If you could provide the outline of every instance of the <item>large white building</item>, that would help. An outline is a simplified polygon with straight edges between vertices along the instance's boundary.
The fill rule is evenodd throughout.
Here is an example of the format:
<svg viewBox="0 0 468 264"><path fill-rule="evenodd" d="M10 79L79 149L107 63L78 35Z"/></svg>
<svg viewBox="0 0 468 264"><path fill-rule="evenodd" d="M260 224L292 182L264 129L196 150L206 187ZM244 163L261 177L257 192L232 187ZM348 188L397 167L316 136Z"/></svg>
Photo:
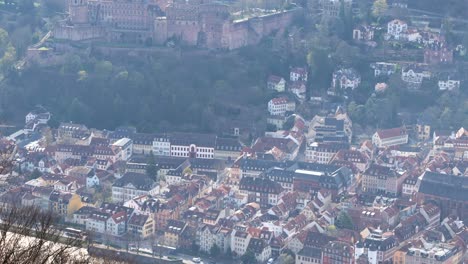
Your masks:
<svg viewBox="0 0 468 264"><path fill-rule="evenodd" d="M371 67L374 71L374 75L375 77L382 76L389 76L395 73L397 69L397 64L395 63L381 62L371 63Z"/></svg>
<svg viewBox="0 0 468 264"><path fill-rule="evenodd" d="M86 230L102 234L108 234L114 236L120 236L124 235L127 231L127 222L133 214L133 209L126 207L108 203L104 203L100 208L93 208L89 207L85 210L76 214L80 217L78 222L75 217L75 223L80 223L85 224Z"/></svg>
<svg viewBox="0 0 468 264"><path fill-rule="evenodd" d="M114 236L120 236L126 233L127 217L126 212L122 211L114 214L110 217L107 220L107 228L106 232Z"/></svg>
<svg viewBox="0 0 468 264"><path fill-rule="evenodd" d="M360 85L361 81L361 77L359 73L355 70L351 68L344 68L336 71L333 74L332 84L332 88L336 91L338 89L350 89L354 90L355 89Z"/></svg>
<svg viewBox="0 0 468 264"><path fill-rule="evenodd" d="M222 253L226 253L231 247L231 236L232 230L218 226L209 225L205 225L199 230L198 234L200 238L200 251L210 253L211 248L215 245L220 249Z"/></svg>
<svg viewBox="0 0 468 264"><path fill-rule="evenodd" d="M216 142L216 136L209 134L183 133L173 133L170 137L171 156L176 157L190 158L213 159Z"/></svg>
<svg viewBox="0 0 468 264"><path fill-rule="evenodd" d="M127 172L120 178L116 180L112 187L112 200L115 202L125 202L139 196L146 195L148 194L153 195L157 193L159 187L154 180L150 179L146 174Z"/></svg>
<svg viewBox="0 0 468 264"><path fill-rule="evenodd" d="M298 81L302 81L307 82L308 78L308 73L306 68L298 67L294 67L296 68L292 68L290 72L290 81L294 82Z"/></svg>
<svg viewBox="0 0 468 264"><path fill-rule="evenodd" d="M131 156L133 152L133 142L131 139L127 138L122 138L113 143L111 146L113 149L117 149L120 150L118 159L120 160L127 161Z"/></svg>
<svg viewBox="0 0 468 264"><path fill-rule="evenodd" d="M441 79L438 82L438 84L439 90L444 91L446 90L451 91L455 89L459 89L460 87L460 78L454 78L450 76L445 77L447 78Z"/></svg>
<svg viewBox="0 0 468 264"><path fill-rule="evenodd" d="M51 118L51 114L43 108L42 107L38 107L38 108L28 113L25 118L25 130L30 131L34 131L38 125L46 125L50 119Z"/></svg>
<svg viewBox="0 0 468 264"><path fill-rule="evenodd" d="M405 128L393 128L391 129L379 130L373 135L372 140L373 144L378 147L381 148L394 146L407 144L408 142L408 134Z"/></svg>
<svg viewBox="0 0 468 264"><path fill-rule="evenodd" d="M156 136L153 141L153 150L152 150L154 155L165 156L170 156L171 154L171 144L169 139L166 135L162 135L160 136Z"/></svg>
<svg viewBox="0 0 468 264"><path fill-rule="evenodd" d="M401 79L409 85L409 86L418 87L420 86L425 78L429 78L431 77L431 73L418 66L410 66L403 69L402 68L402 72Z"/></svg>
<svg viewBox="0 0 468 264"><path fill-rule="evenodd" d="M280 98L275 98L271 99L268 103L268 110L271 115L284 115L286 112L295 110L295 102L285 97L278 97Z"/></svg>
<svg viewBox="0 0 468 264"><path fill-rule="evenodd" d="M332 159L336 153L343 149L348 149L349 145L345 143L341 143L329 142L325 143L313 142L306 147L305 154L307 162L314 162L322 164L328 164Z"/></svg>
<svg viewBox="0 0 468 264"><path fill-rule="evenodd" d="M238 230L234 229L231 238L231 249L235 254L239 256L243 256L247 251L250 241L252 237L251 236L248 232L242 230Z"/></svg>
<svg viewBox="0 0 468 264"><path fill-rule="evenodd" d="M406 39L406 37L408 29L408 24L405 22L401 20L396 19L391 21L387 24L387 36L396 40L402 40Z"/></svg>

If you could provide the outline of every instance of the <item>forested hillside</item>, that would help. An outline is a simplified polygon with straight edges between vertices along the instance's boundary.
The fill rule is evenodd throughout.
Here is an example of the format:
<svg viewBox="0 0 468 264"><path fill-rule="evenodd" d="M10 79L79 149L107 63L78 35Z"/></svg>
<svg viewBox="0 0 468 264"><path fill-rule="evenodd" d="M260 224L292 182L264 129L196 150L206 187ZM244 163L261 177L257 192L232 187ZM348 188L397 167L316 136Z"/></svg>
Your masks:
<svg viewBox="0 0 468 264"><path fill-rule="evenodd" d="M215 56L211 54L189 55L178 55L173 49L150 57L143 61L138 58L118 59L109 60L92 58L81 58L77 55L70 55L63 66L48 68L33 66L21 72L12 71L7 79L2 85L2 114L4 119L13 119L26 113L18 113L17 109L29 109L38 103L53 111L55 120L71 120L84 123L100 128L112 128L123 124L134 125L145 131L175 128L183 130L192 129L203 131L213 131L216 118L236 119L248 109L251 116L258 111L262 111L269 97L265 82L268 73L275 72L279 74L287 73L288 68L279 55L257 49L250 48L234 53Z"/></svg>

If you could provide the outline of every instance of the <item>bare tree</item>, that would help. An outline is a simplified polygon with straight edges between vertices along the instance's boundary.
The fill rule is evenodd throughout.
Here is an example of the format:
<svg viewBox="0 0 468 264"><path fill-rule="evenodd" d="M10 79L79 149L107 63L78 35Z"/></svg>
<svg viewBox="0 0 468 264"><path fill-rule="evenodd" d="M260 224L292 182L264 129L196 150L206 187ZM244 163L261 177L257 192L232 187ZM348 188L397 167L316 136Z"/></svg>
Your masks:
<svg viewBox="0 0 468 264"><path fill-rule="evenodd" d="M86 242L78 238L74 238L64 237L62 231L56 226L60 219L50 211L43 211L35 206L21 207L19 203L14 202L5 207L0 207L0 263L8 264L12 263L17 264L55 264L64 263L77 264L100 263L104 264L111 263L115 264L122 263L137 263L128 257L124 258L116 256L111 249L106 254L90 257L89 250L92 246L92 234L90 234L87 247ZM7 175L11 176L16 164L16 157L17 149L16 145L7 140L0 140L0 175Z"/></svg>
<svg viewBox="0 0 468 264"><path fill-rule="evenodd" d="M78 239L72 238L64 238L61 231L55 228L54 224L58 220L55 216L48 212L44 212L35 207L12 207L0 209L1 222L0 229L0 262L5 263L18 263L22 264L37 263L87 263L88 259L84 250L80 248L82 242Z"/></svg>
<svg viewBox="0 0 468 264"><path fill-rule="evenodd" d="M15 156L17 152L17 148L15 144L8 140L0 140L0 175L4 175L11 174L14 168L15 164Z"/></svg>

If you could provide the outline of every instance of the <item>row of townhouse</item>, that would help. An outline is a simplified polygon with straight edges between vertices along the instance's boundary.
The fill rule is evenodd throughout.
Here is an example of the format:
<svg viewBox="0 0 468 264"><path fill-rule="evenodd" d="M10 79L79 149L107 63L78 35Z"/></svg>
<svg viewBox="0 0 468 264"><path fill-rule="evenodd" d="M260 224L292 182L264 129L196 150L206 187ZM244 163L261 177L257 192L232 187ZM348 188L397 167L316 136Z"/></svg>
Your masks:
<svg viewBox="0 0 468 264"><path fill-rule="evenodd" d="M159 190L159 185L152 179L146 174L127 172L123 176L115 181L112 186L112 200L115 202L119 202L123 203L135 197L143 195L152 195L156 194Z"/></svg>
<svg viewBox="0 0 468 264"><path fill-rule="evenodd" d="M460 76L456 73L451 73L443 72L435 76L423 66L414 64L412 65L407 65L401 68L401 79L411 88L418 88L422 85L423 81L432 78L436 78L439 90L444 91L448 90L449 91L455 90L460 88L461 82ZM390 76L396 73L400 66L396 63L382 62L371 63L371 67L374 71L374 77L385 76Z"/></svg>
<svg viewBox="0 0 468 264"><path fill-rule="evenodd" d="M46 211L50 211L57 215L66 219L70 219L73 215L73 213L80 209L84 204L81 197L75 193L56 190L52 187L29 187L26 186L22 187L14 188L4 193L0 197L0 203L4 208L23 206L34 206Z"/></svg>
<svg viewBox="0 0 468 264"><path fill-rule="evenodd" d="M99 160L106 161L110 161L111 163L115 163L118 161L124 161L128 160L131 156L132 150L132 143L130 139L124 138L110 145L105 146L101 145L85 145L63 144L58 144L54 152L54 157L57 162L63 162L68 159L74 159L78 160L87 159L93 157Z"/></svg>
<svg viewBox="0 0 468 264"><path fill-rule="evenodd" d="M124 235L128 235L134 237L146 238L154 234L155 228L154 219L149 215L137 213L133 208L110 203L104 203L99 207L95 207L85 206L81 208L74 213L72 222L85 228L87 231L116 237L120 237Z"/></svg>
<svg viewBox="0 0 468 264"><path fill-rule="evenodd" d="M305 158L307 162L314 162L323 164L327 164L331 162L332 158L340 151L349 149L349 145L347 143L331 142L322 143L314 142L306 147L305 154Z"/></svg>
<svg viewBox="0 0 468 264"><path fill-rule="evenodd" d="M334 197L346 192L347 188L351 185L354 180L354 175L351 169L344 166L338 166L314 163L297 162L283 163L269 162L258 160L253 160L245 159L243 162L239 161L241 166L240 171L247 169L250 171L242 172L240 178L239 175L230 175L239 179L234 183L239 186L239 190L248 196L249 201L258 203L263 207L267 207L276 206L284 193L288 191L316 192L322 189L329 190Z"/></svg>

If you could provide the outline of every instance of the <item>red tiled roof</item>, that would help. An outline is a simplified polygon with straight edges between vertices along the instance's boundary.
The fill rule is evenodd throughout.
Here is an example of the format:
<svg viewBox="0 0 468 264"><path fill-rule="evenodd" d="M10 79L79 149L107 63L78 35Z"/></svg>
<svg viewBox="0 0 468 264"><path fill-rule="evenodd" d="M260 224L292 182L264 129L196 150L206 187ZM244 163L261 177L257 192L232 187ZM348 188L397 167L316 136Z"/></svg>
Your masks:
<svg viewBox="0 0 468 264"><path fill-rule="evenodd" d="M292 72L298 74L303 75L307 74L307 70L305 68L299 67L294 67L296 68L292 68L291 71Z"/></svg>
<svg viewBox="0 0 468 264"><path fill-rule="evenodd" d="M282 79L283 78L275 75L270 75L268 78L268 82L274 83L278 84L276 83L279 83Z"/></svg>
<svg viewBox="0 0 468 264"><path fill-rule="evenodd" d="M287 104L289 101L289 99L285 97L278 97L280 98L275 98L271 99L271 102L275 105L283 104Z"/></svg>
<svg viewBox="0 0 468 264"><path fill-rule="evenodd" d="M376 131L380 139L391 138L396 137L407 134L407 131L403 128L391 128L393 129L388 129Z"/></svg>

